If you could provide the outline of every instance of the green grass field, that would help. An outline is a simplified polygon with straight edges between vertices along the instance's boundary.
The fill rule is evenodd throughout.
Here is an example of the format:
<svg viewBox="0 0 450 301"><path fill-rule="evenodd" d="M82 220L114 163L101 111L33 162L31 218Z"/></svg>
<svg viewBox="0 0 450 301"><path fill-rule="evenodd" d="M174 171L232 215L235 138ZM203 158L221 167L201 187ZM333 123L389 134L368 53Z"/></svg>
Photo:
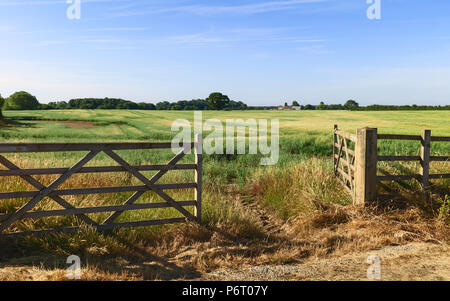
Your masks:
<svg viewBox="0 0 450 301"><path fill-rule="evenodd" d="M54 111L5 111L5 117L21 121L25 128L12 130L2 129L2 137L9 139L56 140L74 139L93 140L97 139L120 140L159 140L170 139L173 135L170 130L171 123L178 118L193 120L193 111L142 111L120 110L58 110ZM347 131L354 131L358 128L367 126L378 128L380 133L419 134L422 129L431 129L434 135L448 135L450 131L450 124L447 111L358 112L343 111L209 111L203 111L203 119L217 118L223 121L227 119L246 119L250 118L261 119L280 119L281 135L285 137L293 137L324 134L330 134L334 124L338 124L341 129ZM73 130L67 131L64 126L48 123L43 124L34 122L32 120L75 120L92 121L98 124L107 126L107 131L95 129L77 131ZM123 124L119 130L114 124Z"/></svg>
<svg viewBox="0 0 450 301"><path fill-rule="evenodd" d="M178 119L193 120L193 111L144 111L110 110L59 110L55 111L5 111L5 116L17 122L17 126L2 128L0 132L0 139L7 141L43 141L47 142L64 141L153 141L170 140L176 133L171 131L172 122ZM404 134L410 134L419 135L422 129L432 129L432 135L450 135L450 124L447 111L368 112L330 111L233 111L229 112L205 111L203 115L203 120L217 118L223 122L227 119L280 119L280 139L281 155L288 154L315 156L330 155L332 151L331 146L333 124L338 124L340 129L353 132L358 128L367 126L378 128L379 133ZM416 154L418 150L416 142L393 142L380 143L380 153L402 154ZM90 121L99 127L84 129L77 129L69 128L64 124L53 122L43 122L42 120ZM444 153L449 146L441 143L431 148L434 153Z"/></svg>

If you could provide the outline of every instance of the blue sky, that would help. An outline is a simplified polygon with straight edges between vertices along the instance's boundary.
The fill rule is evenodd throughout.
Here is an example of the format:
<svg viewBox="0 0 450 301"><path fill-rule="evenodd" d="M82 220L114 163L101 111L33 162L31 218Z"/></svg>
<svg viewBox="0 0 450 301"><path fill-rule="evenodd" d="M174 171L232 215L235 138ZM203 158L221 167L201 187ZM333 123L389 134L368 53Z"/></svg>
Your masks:
<svg viewBox="0 0 450 301"><path fill-rule="evenodd" d="M365 12L369 6L365 0L161 0L81 0L81 19L69 20L65 13L70 4L63 0L0 0L0 94L5 97L16 91L24 90L36 95L42 103L81 97L118 97L135 101L157 102L207 97L210 92L219 91L251 105L275 105L296 100L302 103L342 103L351 98L363 105L377 104L450 104L450 0L381 0L381 20L369 20Z"/></svg>

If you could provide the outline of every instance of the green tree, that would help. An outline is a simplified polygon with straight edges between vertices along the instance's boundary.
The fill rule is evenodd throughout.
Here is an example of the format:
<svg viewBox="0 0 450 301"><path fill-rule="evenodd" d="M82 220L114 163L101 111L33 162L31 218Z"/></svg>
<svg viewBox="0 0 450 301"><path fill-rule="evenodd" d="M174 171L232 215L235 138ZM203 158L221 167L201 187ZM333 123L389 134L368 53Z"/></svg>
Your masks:
<svg viewBox="0 0 450 301"><path fill-rule="evenodd" d="M209 106L217 110L221 110L227 105L230 103L230 100L228 96L218 92L213 92L215 93L211 93L207 99L205 100L208 105Z"/></svg>
<svg viewBox="0 0 450 301"><path fill-rule="evenodd" d="M348 100L344 105L344 107L345 109L350 110L356 109L360 106L359 105L356 101L352 100Z"/></svg>
<svg viewBox="0 0 450 301"><path fill-rule="evenodd" d="M164 102L160 102L156 104L156 110L168 110L170 109L170 105L172 105L167 101L162 101Z"/></svg>
<svg viewBox="0 0 450 301"><path fill-rule="evenodd" d="M23 91L21 91L13 94L8 98L6 99L4 107L5 110L34 110L38 109L40 104L39 103L35 96Z"/></svg>
<svg viewBox="0 0 450 301"><path fill-rule="evenodd" d="M297 101L293 101L292 103L292 107L293 106L299 107L300 105Z"/></svg>
<svg viewBox="0 0 450 301"><path fill-rule="evenodd" d="M0 93L0 119L4 118L3 117L2 112L2 108L4 104L4 100L1 95Z"/></svg>
<svg viewBox="0 0 450 301"><path fill-rule="evenodd" d="M322 101L320 103L316 108L318 110L325 110L327 109L327 105Z"/></svg>

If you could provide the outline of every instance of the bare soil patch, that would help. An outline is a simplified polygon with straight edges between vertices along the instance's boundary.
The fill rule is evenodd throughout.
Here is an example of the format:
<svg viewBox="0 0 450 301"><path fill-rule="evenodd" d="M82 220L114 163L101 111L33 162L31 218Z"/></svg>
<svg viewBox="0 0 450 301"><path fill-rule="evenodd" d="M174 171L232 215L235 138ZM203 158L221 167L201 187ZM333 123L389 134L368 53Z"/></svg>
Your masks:
<svg viewBox="0 0 450 301"><path fill-rule="evenodd" d="M93 122L81 121L59 121L59 123L61 123L65 125L69 128L80 129L84 129L93 128L100 127L95 125L94 124Z"/></svg>
<svg viewBox="0 0 450 301"><path fill-rule="evenodd" d="M84 129L97 128L105 126L106 125L97 125L93 122L89 121L68 121L50 120L37 120L37 122L51 122L63 124L68 128L73 129ZM126 124L122 123L112 123L112 125L120 127Z"/></svg>

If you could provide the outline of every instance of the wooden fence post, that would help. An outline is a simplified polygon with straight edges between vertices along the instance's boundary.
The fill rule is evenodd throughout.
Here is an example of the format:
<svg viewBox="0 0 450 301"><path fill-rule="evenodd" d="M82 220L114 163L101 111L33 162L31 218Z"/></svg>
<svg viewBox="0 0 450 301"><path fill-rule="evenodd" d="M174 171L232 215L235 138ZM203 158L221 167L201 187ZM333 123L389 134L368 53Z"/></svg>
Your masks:
<svg viewBox="0 0 450 301"><path fill-rule="evenodd" d="M202 134L196 134L195 137L194 149L195 155L195 164L197 165L195 171L195 180L196 184L195 195L195 200L197 203L195 207L195 215L199 223L201 223L202 215L202 178L202 148L203 144L202 139Z"/></svg>
<svg viewBox="0 0 450 301"><path fill-rule="evenodd" d="M333 160L334 164L333 167L336 174L336 165L337 161L336 156L337 153L336 152L337 136L336 133L335 133L338 128L338 125L335 124L334 126L333 135Z"/></svg>
<svg viewBox="0 0 450 301"><path fill-rule="evenodd" d="M427 189L429 185L429 176L430 156L430 152L431 134L431 130L423 130L421 136L422 137L421 144L420 154L421 164L420 172L422 185L424 189Z"/></svg>
<svg viewBox="0 0 450 301"><path fill-rule="evenodd" d="M357 129L357 137L355 153L355 163L356 167L355 178L355 204L362 204L376 200L376 185L377 163L377 129L373 128L366 128Z"/></svg>

